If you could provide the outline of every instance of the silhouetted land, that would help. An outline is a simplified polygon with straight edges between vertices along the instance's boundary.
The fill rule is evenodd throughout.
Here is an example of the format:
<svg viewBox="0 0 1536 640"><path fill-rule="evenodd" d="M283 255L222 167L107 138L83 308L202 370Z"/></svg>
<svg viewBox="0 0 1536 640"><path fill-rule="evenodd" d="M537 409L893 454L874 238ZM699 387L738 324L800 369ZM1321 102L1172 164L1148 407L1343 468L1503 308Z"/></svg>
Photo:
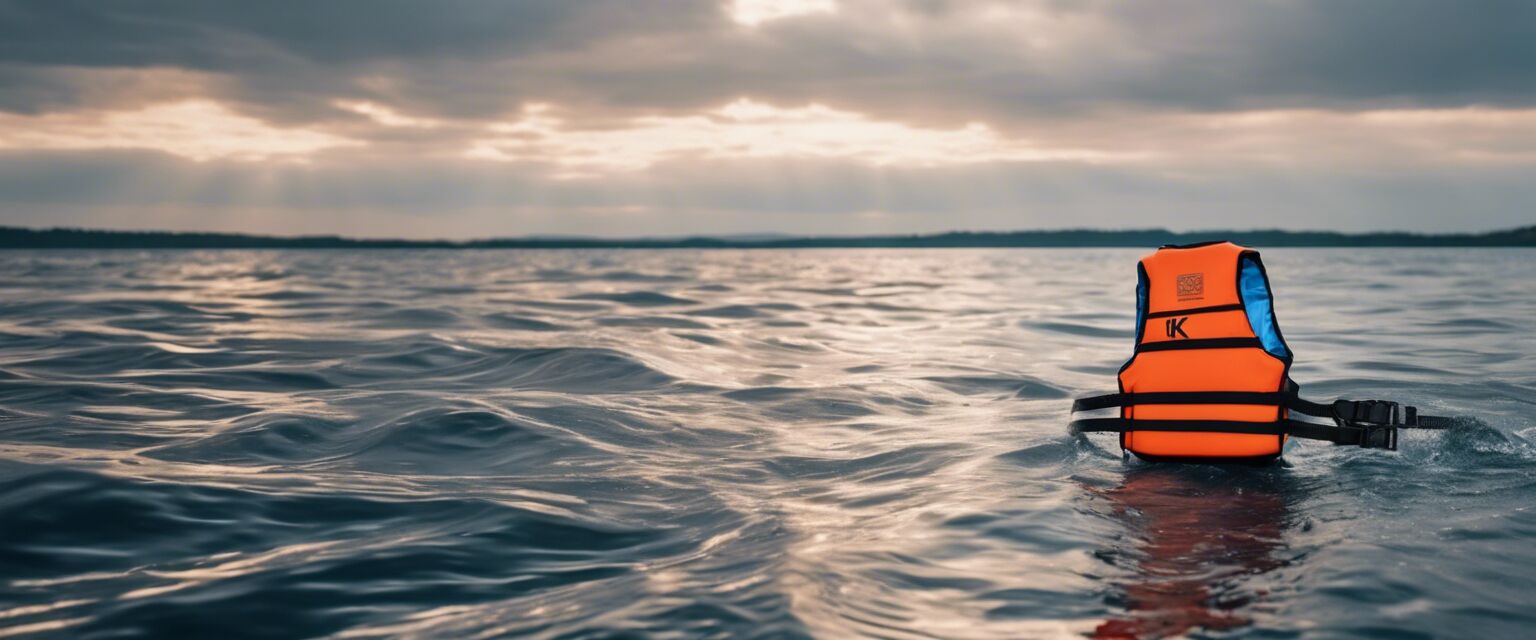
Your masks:
<svg viewBox="0 0 1536 640"><path fill-rule="evenodd" d="M0 226L0 248L113 248L136 249L169 248L428 249L729 248L854 248L1143 247L1217 240L1227 240L1256 247L1536 247L1536 225L1514 229L1474 234L1421 234L1398 232L1356 233L1269 230L1172 232L1164 229L1124 230L1045 230L998 232L956 232L922 235L788 237L711 237L611 239L570 237L552 238L499 238L461 241L390 239L360 239L335 236L271 236L219 233L93 230L66 228L36 229Z"/></svg>

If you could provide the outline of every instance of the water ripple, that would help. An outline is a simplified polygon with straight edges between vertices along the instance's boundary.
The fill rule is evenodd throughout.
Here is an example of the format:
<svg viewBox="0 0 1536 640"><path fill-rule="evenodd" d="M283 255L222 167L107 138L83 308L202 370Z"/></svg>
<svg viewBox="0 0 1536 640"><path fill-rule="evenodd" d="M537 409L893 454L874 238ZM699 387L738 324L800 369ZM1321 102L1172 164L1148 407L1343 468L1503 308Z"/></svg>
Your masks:
<svg viewBox="0 0 1536 640"><path fill-rule="evenodd" d="M1154 465L1121 459L1114 437L1066 435L1068 397L1109 389L1130 348L1135 251L14 251L0 254L0 638L248 637L961 637L1522 637L1536 621L1528 603L1536 550L1536 342L1536 255L1529 251L1299 250L1265 252L1277 306L1307 396L1396 397L1436 414L1473 416L1452 432L1407 433L1397 454L1298 442L1282 464L1260 467Z"/></svg>

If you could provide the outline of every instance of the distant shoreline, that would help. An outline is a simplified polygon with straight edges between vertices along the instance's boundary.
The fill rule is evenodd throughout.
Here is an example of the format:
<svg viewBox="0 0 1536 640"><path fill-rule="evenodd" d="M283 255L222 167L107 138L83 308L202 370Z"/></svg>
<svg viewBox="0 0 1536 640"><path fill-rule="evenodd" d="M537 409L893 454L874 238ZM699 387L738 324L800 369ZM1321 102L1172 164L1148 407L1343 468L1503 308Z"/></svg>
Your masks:
<svg viewBox="0 0 1536 640"><path fill-rule="evenodd" d="M1143 247L1222 240L1258 247L1536 247L1536 225L1513 229L1471 234L1422 234L1402 232L1349 233L1316 231L1252 230L1219 230L1174 232L1163 229L1119 230L1070 229L999 232L952 232L932 234L855 236L716 237L700 236L677 238L496 238L458 241L444 240L368 239L333 236L275 236L223 233L95 230L72 228L38 229L0 226L0 249L714 249L843 248L1039 248L1062 247Z"/></svg>

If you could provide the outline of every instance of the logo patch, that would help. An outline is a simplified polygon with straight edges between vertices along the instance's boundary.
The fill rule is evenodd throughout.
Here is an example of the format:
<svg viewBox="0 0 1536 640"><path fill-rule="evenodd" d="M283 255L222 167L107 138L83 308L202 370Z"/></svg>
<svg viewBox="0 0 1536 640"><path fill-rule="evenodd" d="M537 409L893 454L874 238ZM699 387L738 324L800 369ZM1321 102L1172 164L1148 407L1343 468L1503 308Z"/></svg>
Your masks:
<svg viewBox="0 0 1536 640"><path fill-rule="evenodd" d="M1190 274L1181 274L1177 276L1176 285L1176 292L1179 299L1183 300L1203 298L1204 289L1203 282L1203 273L1192 273Z"/></svg>

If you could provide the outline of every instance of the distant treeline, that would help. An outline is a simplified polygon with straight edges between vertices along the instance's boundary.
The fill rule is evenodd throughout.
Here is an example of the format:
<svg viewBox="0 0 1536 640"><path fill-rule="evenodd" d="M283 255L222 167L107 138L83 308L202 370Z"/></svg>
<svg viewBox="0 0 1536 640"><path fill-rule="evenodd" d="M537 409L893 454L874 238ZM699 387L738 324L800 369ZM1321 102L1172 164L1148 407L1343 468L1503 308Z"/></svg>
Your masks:
<svg viewBox="0 0 1536 640"><path fill-rule="evenodd" d="M222 249L226 248L347 249L585 249L618 248L653 249L688 248L893 248L1140 247L1222 240L1257 247L1536 247L1536 225L1516 229L1472 234L1422 234L1399 232L1357 233L1270 230L1174 232L1162 229L1128 230L1045 230L998 232L956 232L920 235L735 238L708 237L612 239L594 238L505 238L459 241L391 239L358 239L335 236L269 236L219 233L93 230L66 228L36 229L0 226L0 249L76 248L81 249Z"/></svg>

